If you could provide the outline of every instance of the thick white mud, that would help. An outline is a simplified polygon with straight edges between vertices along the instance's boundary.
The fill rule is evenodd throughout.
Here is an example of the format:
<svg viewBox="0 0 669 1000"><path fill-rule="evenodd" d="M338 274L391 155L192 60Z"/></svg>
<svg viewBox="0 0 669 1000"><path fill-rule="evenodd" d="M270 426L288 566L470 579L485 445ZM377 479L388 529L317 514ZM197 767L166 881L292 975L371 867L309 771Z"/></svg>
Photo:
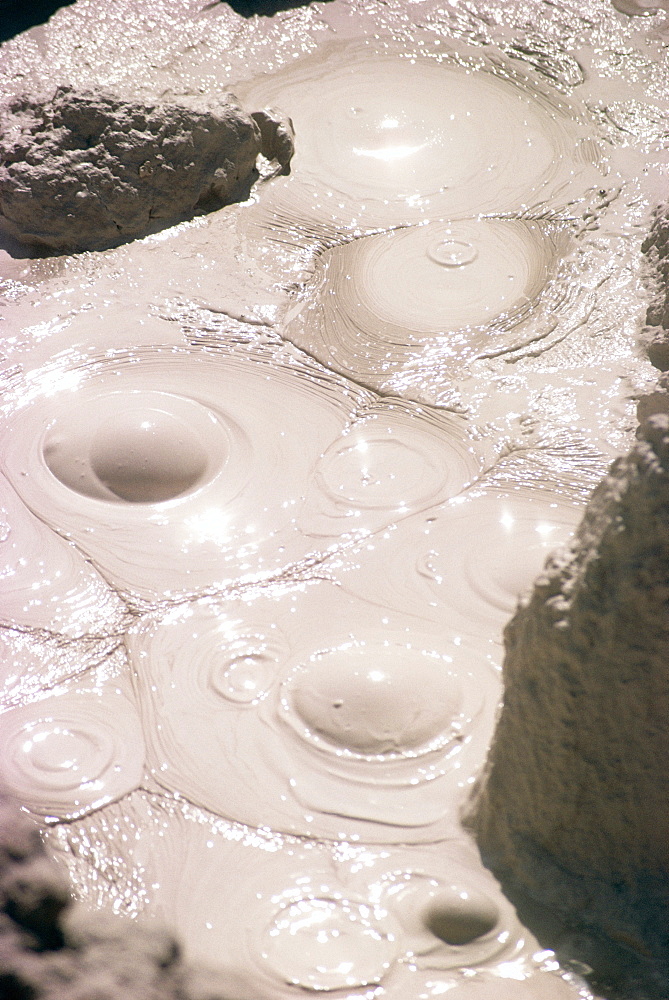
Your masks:
<svg viewBox="0 0 669 1000"><path fill-rule="evenodd" d="M108 252L35 259L0 249L3 270L0 535L1 779L37 817L83 904L176 928L190 956L253 982L257 997L288 998L323 992L341 998L547 1000L590 995L522 926L459 821L484 760L501 697L502 628L553 548L570 538L592 485L634 436L636 399L656 378L635 342L646 310L640 246L664 186L669 98L665 15L641 4L511 2L319 4L246 20L224 5L154 3L151 9L123 0L103 15L81 1L4 49L3 87L101 84L138 97L233 90L248 109L279 104L295 119L297 150L291 175L258 182L249 201Z"/></svg>

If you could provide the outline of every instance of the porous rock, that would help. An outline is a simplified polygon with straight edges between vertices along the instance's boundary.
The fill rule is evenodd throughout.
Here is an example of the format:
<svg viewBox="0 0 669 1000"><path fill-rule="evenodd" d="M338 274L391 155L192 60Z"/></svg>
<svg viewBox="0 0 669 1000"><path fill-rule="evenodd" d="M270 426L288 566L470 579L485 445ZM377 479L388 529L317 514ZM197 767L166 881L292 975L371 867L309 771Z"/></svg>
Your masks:
<svg viewBox="0 0 669 1000"><path fill-rule="evenodd" d="M287 172L292 152L292 127L289 120L274 112L260 113L260 125L229 96L202 106L202 101L184 97L176 103L157 102L150 104L124 101L110 94L60 87L49 100L25 94L12 98L0 108L0 226L10 236L24 244L68 251L107 248L191 216L199 210L208 211L235 200L256 177L255 166L259 152L279 160L280 169Z"/></svg>
<svg viewBox="0 0 669 1000"><path fill-rule="evenodd" d="M294 130L292 120L286 115L276 108L266 108L256 112L253 112L251 116L257 125L260 131L262 147L262 153L267 159L276 161L282 174L290 173L290 164L294 151Z"/></svg>
<svg viewBox="0 0 669 1000"><path fill-rule="evenodd" d="M617 460L594 493L573 543L550 558L530 597L523 602L505 630L504 701L488 760L468 821L474 829L484 861L496 873L524 920L542 928L544 942L588 963L621 996L667 997L669 977L669 415L660 412L647 419L630 454Z"/></svg>
<svg viewBox="0 0 669 1000"><path fill-rule="evenodd" d="M637 418L640 424L643 424L649 417L659 413L669 414L669 372L665 372L659 376L656 386L650 391L640 396L637 402Z"/></svg>
<svg viewBox="0 0 669 1000"><path fill-rule="evenodd" d="M650 231L642 246L642 251L646 257L649 292L649 303L640 339L643 347L651 363L662 371L669 370L669 204L663 203L656 207Z"/></svg>
<svg viewBox="0 0 669 1000"><path fill-rule="evenodd" d="M611 0L613 7L618 11L629 16L642 16L654 11L667 8L666 0L651 0L651 2L639 2L639 0Z"/></svg>

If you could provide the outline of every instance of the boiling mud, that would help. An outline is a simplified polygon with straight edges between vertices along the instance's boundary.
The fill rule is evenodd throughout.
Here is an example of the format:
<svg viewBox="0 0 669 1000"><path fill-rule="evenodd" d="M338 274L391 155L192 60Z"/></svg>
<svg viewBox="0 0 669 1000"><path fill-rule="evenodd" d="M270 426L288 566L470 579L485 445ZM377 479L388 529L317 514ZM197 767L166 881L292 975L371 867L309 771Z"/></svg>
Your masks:
<svg viewBox="0 0 669 1000"><path fill-rule="evenodd" d="M633 344L644 306L637 256L664 156L644 95L667 102L666 69L644 33L652 17L628 19L603 5L505 5L375 4L364 10L337 2L246 23L228 8L158 11L182 42L151 32L130 8L124 37L95 23L117 55L116 76L129 91L207 90L231 82L248 107L279 103L295 118L298 147L292 175L260 184L248 203L105 254L11 266L6 313L23 331L7 338L1 422L3 469L0 538L3 650L0 777L38 818L82 901L142 920L165 920L180 932L190 955L219 967L249 996L432 997L554 1000L588 993L519 923L458 821L485 758L501 694L502 627L552 549L571 535L590 487L634 432L634 395L654 377ZM73 8L49 29L74 80L82 74L69 36L93 31L86 12ZM9 60L12 87L35 58L28 39ZM637 85L623 87L609 55L624 50ZM137 68L130 40L140 36L152 68Z"/></svg>

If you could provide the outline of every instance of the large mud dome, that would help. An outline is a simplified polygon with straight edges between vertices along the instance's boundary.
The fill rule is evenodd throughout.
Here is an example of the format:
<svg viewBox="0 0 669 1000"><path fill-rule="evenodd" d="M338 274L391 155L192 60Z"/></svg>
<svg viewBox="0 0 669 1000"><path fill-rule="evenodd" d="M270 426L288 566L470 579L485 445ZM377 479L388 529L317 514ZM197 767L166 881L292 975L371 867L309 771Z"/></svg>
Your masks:
<svg viewBox="0 0 669 1000"><path fill-rule="evenodd" d="M246 17L224 4L120 1L104 10L81 0L2 48L2 85L7 94L102 89L142 104L234 92L244 108L282 107L295 121L296 149L290 176L262 174L245 201L106 251L40 258L9 239L3 249L1 615L0 779L40 824L45 844L83 908L171 928L189 959L219 970L222 995L287 998L325 991L335 997L547 1000L592 995L577 965L561 964L520 921L459 821L485 760L501 698L502 629L554 546L568 540L605 468L635 440L637 400L657 382L640 336L657 283L642 252L656 205L666 198L669 27L663 10L632 16L602 2L329 2Z"/></svg>

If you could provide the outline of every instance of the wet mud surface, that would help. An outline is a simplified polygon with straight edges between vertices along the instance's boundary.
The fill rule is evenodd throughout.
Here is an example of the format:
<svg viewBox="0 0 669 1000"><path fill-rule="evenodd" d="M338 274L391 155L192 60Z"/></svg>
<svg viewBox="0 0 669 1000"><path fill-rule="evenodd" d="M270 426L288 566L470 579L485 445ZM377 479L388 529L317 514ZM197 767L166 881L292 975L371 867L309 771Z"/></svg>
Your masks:
<svg viewBox="0 0 669 1000"><path fill-rule="evenodd" d="M501 697L502 629L553 548L571 537L592 487L635 437L637 398L655 387L657 375L638 340L648 306L648 271L641 248L664 190L669 130L668 28L663 10L632 17L602 3L323 3L250 18L223 4L157 2L148 10L124 0L102 14L81 1L3 47L1 71L7 91L47 85L110 86L128 100L233 91L245 107L281 106L294 120L297 146L290 176L261 175L248 200L112 250L37 258L16 244L0 250L2 274L2 451L0 779L33 813L82 905L175 929L191 958L247 980L258 996L429 997L517 1000L591 995L576 971L561 966L520 923L459 820L487 753Z"/></svg>

